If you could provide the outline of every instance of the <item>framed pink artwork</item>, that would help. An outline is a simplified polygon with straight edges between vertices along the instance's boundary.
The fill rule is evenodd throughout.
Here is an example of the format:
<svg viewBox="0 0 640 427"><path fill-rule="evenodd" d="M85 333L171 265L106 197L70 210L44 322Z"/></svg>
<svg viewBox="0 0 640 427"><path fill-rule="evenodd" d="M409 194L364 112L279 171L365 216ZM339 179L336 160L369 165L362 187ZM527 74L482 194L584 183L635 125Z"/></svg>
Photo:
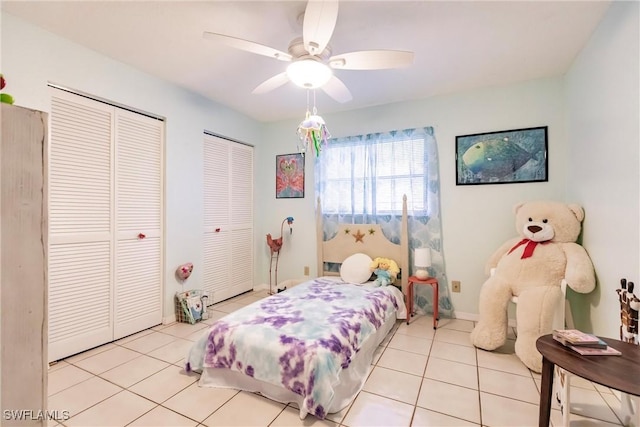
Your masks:
<svg viewBox="0 0 640 427"><path fill-rule="evenodd" d="M296 153L294 154L276 155L276 198L304 198L304 154Z"/></svg>

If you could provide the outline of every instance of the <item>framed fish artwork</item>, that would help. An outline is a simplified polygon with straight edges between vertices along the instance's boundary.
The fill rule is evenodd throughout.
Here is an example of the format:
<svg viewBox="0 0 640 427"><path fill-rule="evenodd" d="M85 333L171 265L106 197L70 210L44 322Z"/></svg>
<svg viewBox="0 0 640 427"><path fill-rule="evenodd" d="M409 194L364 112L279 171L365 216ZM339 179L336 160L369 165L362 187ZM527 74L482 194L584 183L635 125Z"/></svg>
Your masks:
<svg viewBox="0 0 640 427"><path fill-rule="evenodd" d="M303 154L298 153L294 154L276 155L276 198L304 198L304 158Z"/></svg>
<svg viewBox="0 0 640 427"><path fill-rule="evenodd" d="M456 185L467 185L542 182L548 181L548 158L547 154L548 144L547 131L548 127L539 127L457 136L456 141Z"/></svg>

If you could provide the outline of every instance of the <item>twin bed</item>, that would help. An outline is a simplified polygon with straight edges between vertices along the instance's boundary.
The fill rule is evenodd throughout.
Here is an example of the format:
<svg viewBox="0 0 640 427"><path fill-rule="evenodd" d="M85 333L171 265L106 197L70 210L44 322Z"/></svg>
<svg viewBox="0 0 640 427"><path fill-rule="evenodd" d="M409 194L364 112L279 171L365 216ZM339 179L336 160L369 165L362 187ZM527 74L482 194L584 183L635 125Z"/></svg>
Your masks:
<svg viewBox="0 0 640 427"><path fill-rule="evenodd" d="M380 225L375 224L359 224L339 225L336 236L324 242L321 215L317 215L318 257L318 272L322 272L319 277L251 304L216 321L191 348L186 361L185 369L201 372L200 386L232 388L258 392L267 397L283 403L295 402L299 406L301 419L309 413L323 419L327 414L340 411L354 399L363 386L370 370L374 352L399 319L404 319L407 315L402 291L395 286L373 287L368 279L371 274L368 264L371 258L382 257L394 259L401 268L400 287L405 290L408 273L408 244L406 196L403 201L403 214L399 245L384 238ZM340 275L325 270L326 263L341 263Z"/></svg>

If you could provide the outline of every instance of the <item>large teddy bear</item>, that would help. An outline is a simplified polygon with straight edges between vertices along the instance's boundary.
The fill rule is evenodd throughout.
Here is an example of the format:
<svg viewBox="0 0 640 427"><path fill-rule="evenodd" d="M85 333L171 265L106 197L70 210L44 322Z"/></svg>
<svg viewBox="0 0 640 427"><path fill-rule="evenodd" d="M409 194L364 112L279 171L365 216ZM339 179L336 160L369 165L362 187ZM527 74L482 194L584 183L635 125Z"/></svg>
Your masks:
<svg viewBox="0 0 640 427"><path fill-rule="evenodd" d="M471 342L475 347L492 351L505 343L507 331L507 307L512 296L518 296L516 312L517 334L515 353L528 368L541 373L542 357L534 345L538 337L551 332L554 312L557 305L562 303L561 283L564 278L569 287L578 293L589 293L595 288L595 276L592 262L583 247L575 243L581 231L581 223L584 217L583 209L579 205L547 201L537 201L517 204L514 209L516 216L516 229L520 236L506 242L491 256L486 265L486 274L493 272L481 288L479 302L479 321L471 334Z"/></svg>

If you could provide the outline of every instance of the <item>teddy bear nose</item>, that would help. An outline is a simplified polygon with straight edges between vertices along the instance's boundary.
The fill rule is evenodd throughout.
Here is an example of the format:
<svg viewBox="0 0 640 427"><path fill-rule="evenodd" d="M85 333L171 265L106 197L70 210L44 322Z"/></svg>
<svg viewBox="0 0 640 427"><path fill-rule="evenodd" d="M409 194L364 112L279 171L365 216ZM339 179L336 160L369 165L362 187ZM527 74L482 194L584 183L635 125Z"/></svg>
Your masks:
<svg viewBox="0 0 640 427"><path fill-rule="evenodd" d="M528 230L533 233L537 233L538 231L542 230L542 227L536 225L532 225L532 226L527 227Z"/></svg>

